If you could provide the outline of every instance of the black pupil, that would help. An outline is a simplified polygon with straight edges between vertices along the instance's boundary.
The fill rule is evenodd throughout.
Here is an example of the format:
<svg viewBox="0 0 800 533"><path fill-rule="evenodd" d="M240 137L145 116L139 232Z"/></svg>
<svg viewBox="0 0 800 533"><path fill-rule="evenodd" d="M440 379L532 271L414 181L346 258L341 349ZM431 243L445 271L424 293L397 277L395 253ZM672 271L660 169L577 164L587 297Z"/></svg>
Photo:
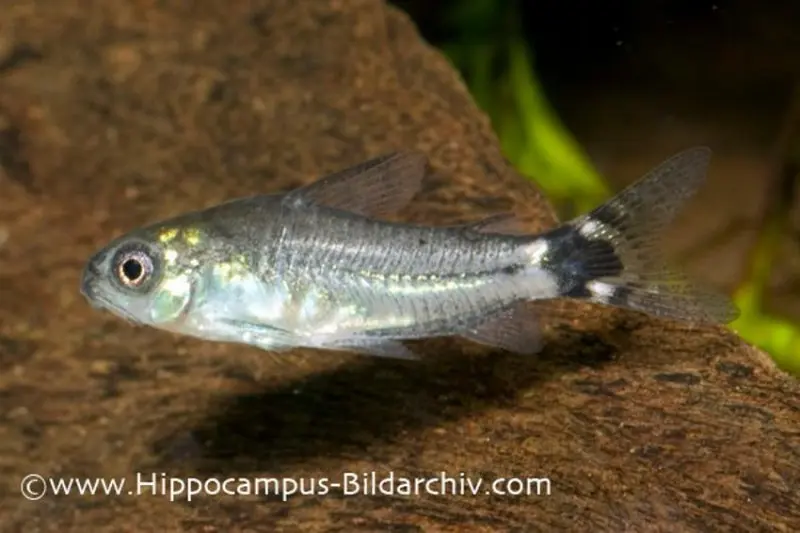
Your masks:
<svg viewBox="0 0 800 533"><path fill-rule="evenodd" d="M141 277L143 273L143 269L142 265L140 261L136 259L129 259L123 262L122 271L125 277L130 281L137 281Z"/></svg>

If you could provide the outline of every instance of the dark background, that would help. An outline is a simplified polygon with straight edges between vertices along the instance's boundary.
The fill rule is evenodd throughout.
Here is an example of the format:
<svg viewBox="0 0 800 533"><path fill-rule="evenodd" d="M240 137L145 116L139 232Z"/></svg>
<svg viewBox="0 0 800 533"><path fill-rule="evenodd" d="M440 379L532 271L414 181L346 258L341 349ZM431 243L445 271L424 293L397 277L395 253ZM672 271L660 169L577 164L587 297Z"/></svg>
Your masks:
<svg viewBox="0 0 800 533"><path fill-rule="evenodd" d="M452 0L434 3L418 0L401 0L392 2L412 16L427 40L437 46L457 40L464 44L506 39L509 31L518 27L534 51L536 72L551 103L577 136L589 138L590 124L603 104L616 108L633 106L629 99L646 100L652 115L696 121L738 123L739 132L729 132L730 141L768 145L774 141L794 83L800 74L800 3L789 1L766 2L723 0L717 2L701 0L600 1L582 0L519 2L504 1L486 2L481 12L491 15L477 20L454 20L453 12L481 0ZM615 127L617 121L606 117L598 126ZM640 121L627 127L639 130L649 125Z"/></svg>

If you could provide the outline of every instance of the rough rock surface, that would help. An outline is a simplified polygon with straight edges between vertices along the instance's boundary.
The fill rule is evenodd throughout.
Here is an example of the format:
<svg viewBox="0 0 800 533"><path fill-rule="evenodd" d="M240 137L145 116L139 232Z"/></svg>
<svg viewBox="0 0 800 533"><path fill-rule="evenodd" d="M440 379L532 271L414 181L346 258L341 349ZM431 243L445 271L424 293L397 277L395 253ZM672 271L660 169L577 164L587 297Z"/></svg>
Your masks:
<svg viewBox="0 0 800 533"><path fill-rule="evenodd" d="M423 43L406 17L374 0L188 2L140 0L17 0L0 13L0 303L0 528L4 531L349 531L797 531L800 527L800 386L776 372L766 358L724 330L683 326L589 306L564 308L560 316L575 321L549 331L549 345L540 357L526 359L493 353L456 341L425 343L426 361L417 364L315 353L275 358L254 349L207 343L133 327L90 309L76 291L80 269L90 252L118 233L157 218L255 192L290 188L372 155L399 148L419 148L431 156L432 177L423 197L402 216L432 223L450 223L513 208L524 214L532 232L554 224L551 208L504 162L489 126L446 61ZM551 496L521 496L479 495L343 496L341 492L288 498L245 496L134 496L136 476L162 472L175 478L284 477L296 480L392 470L398 475L427 476L443 471L454 477L550 477ZM19 494L20 479L31 472L55 478L127 477L121 496L52 496L28 503Z"/></svg>

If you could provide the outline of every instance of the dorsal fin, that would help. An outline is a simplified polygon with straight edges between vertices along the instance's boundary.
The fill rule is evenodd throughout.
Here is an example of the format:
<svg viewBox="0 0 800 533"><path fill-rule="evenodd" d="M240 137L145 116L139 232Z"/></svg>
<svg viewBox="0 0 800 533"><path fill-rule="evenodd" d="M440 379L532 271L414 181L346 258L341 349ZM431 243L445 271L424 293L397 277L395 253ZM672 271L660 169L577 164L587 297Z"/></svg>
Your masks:
<svg viewBox="0 0 800 533"><path fill-rule="evenodd" d="M363 216L380 217L392 214L407 205L420 189L425 173L427 158L423 153L412 151L404 151L386 154L334 173L325 176L315 182L287 193L283 204L293 207L309 206L314 204L346 211Z"/></svg>
<svg viewBox="0 0 800 533"><path fill-rule="evenodd" d="M469 230L481 233L512 235L525 235L531 232L525 228L524 223L513 212L507 212L491 215L481 220L474 222L468 223L464 226Z"/></svg>

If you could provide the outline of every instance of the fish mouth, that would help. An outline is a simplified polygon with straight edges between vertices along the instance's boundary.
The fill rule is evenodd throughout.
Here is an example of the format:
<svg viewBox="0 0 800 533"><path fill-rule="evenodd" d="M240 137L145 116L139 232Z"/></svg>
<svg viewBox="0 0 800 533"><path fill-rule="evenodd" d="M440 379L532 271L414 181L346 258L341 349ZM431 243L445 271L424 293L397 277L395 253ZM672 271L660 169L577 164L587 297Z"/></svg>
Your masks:
<svg viewBox="0 0 800 533"><path fill-rule="evenodd" d="M131 323L135 325L141 325L142 323L126 310L114 304L102 291L97 288L97 281L101 274L95 265L89 265L84 272L80 286L80 291L87 300L92 308L111 312Z"/></svg>
<svg viewBox="0 0 800 533"><path fill-rule="evenodd" d="M111 312L128 322L134 325L142 325L143 323L123 308L115 305L108 299L99 293L95 292L91 301L94 308Z"/></svg>

